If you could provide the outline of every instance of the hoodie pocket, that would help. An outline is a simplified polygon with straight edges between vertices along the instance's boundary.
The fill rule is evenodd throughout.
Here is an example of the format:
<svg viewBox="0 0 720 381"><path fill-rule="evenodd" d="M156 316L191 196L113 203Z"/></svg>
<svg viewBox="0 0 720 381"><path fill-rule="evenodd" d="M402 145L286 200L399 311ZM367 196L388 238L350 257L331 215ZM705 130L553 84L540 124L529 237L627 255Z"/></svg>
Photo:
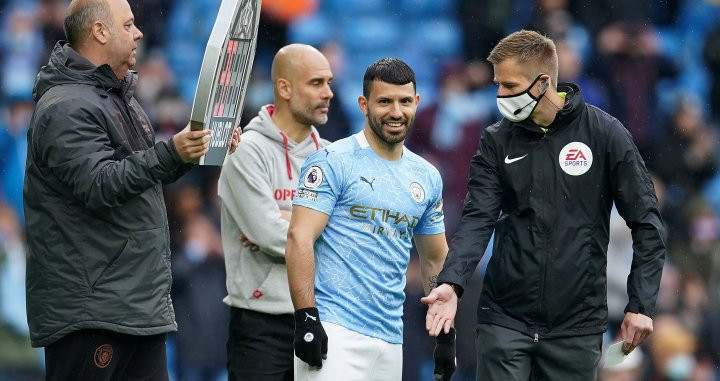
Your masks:
<svg viewBox="0 0 720 381"><path fill-rule="evenodd" d="M266 303L271 302L279 302L289 300L289 289L286 266L282 264L273 264L267 276L260 285L259 287L251 292L250 299L255 300L262 301Z"/></svg>

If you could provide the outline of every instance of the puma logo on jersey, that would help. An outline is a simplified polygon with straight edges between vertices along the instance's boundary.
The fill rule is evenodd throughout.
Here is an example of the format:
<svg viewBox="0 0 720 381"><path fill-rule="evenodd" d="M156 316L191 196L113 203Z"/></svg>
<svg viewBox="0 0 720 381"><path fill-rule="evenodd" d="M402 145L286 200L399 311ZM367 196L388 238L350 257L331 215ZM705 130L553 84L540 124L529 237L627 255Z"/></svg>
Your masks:
<svg viewBox="0 0 720 381"><path fill-rule="evenodd" d="M365 178L361 176L360 179L362 181L370 185L371 188L374 192L373 182L374 184L375 179L374 177L372 181L369 181Z"/></svg>
<svg viewBox="0 0 720 381"><path fill-rule="evenodd" d="M305 311L306 315L305 321L306 323L308 319L310 319L314 321L317 321L317 318L313 316L306 312Z"/></svg>

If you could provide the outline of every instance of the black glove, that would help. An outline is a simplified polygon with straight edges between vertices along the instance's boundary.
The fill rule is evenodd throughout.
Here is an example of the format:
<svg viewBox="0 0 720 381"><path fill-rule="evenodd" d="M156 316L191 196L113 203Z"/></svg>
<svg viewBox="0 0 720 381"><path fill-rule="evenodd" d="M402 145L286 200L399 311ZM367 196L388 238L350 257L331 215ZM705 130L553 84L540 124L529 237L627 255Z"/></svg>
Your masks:
<svg viewBox="0 0 720 381"><path fill-rule="evenodd" d="M328 343L328 338L321 324L317 308L312 307L297 310L294 314L295 318L295 335L294 342L295 354L298 358L312 366L320 369L322 366L322 360L327 359Z"/></svg>
<svg viewBox="0 0 720 381"><path fill-rule="evenodd" d="M436 338L436 345L433 353L435 362L434 377L434 381L449 381L456 368L456 332L454 328L450 328L450 332L446 334L443 329Z"/></svg>

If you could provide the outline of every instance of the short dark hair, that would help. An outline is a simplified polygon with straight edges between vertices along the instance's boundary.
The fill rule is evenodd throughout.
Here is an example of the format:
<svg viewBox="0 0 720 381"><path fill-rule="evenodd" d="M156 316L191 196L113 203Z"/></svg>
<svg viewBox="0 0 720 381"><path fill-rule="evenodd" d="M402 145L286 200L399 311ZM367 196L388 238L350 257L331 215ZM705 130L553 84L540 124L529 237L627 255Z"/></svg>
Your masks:
<svg viewBox="0 0 720 381"><path fill-rule="evenodd" d="M372 82L376 80L396 85L404 85L409 83L413 83L413 88L416 89L416 80L414 71L404 62L396 58L384 58L372 63L366 70L363 80L363 96L367 98L370 93L370 89Z"/></svg>
<svg viewBox="0 0 720 381"><path fill-rule="evenodd" d="M105 0L73 0L68 8L63 24L65 35L71 47L76 47L84 43L93 24L97 21L104 21L108 28L113 28L109 21L110 11L109 6Z"/></svg>

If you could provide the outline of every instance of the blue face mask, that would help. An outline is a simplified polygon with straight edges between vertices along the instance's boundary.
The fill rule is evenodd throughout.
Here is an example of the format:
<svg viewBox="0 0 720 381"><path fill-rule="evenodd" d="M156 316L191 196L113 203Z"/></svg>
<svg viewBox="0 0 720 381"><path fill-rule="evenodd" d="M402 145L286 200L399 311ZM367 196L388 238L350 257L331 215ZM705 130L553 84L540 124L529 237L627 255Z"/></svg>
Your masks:
<svg viewBox="0 0 720 381"><path fill-rule="evenodd" d="M690 376L694 368L695 364L695 359L691 356L687 354L677 354L672 357L667 363L666 368L666 376L671 380L683 380Z"/></svg>
<svg viewBox="0 0 720 381"><path fill-rule="evenodd" d="M540 100L545 94L549 86L549 82L544 82L541 86L541 92L539 96L535 97L530 93L530 90L540 78L541 74L540 73L530 85L529 87L520 93L507 96L497 96L497 106L502 115L507 119L513 122L519 122L529 118L537 106Z"/></svg>

